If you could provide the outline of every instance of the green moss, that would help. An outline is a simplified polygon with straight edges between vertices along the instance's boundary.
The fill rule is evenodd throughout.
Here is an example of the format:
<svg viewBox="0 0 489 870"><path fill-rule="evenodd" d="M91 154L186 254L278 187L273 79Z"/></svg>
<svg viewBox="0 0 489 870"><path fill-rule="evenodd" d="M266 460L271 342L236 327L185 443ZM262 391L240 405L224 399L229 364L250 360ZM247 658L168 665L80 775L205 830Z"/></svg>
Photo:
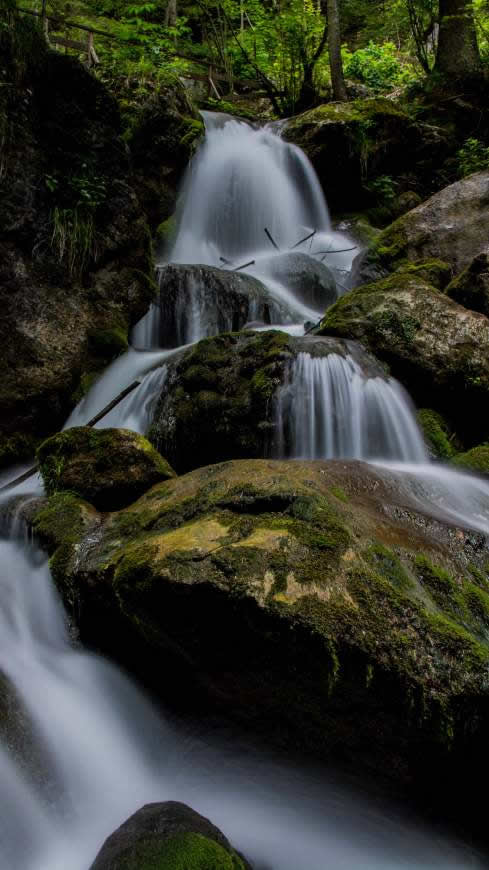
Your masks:
<svg viewBox="0 0 489 870"><path fill-rule="evenodd" d="M148 836L140 841L127 853L120 858L117 865L120 870L244 870L244 864L237 854L229 852L218 843L200 834L191 832L178 834L160 841L156 836Z"/></svg>
<svg viewBox="0 0 489 870"><path fill-rule="evenodd" d="M101 357L109 361L128 350L128 328L120 326L109 329L90 330L88 333L89 350L96 355Z"/></svg>
<svg viewBox="0 0 489 870"><path fill-rule="evenodd" d="M386 547L377 543L370 546L367 552L367 557L376 571L384 577L396 588L400 590L409 590L413 585L397 555Z"/></svg>
<svg viewBox="0 0 489 870"><path fill-rule="evenodd" d="M96 522L96 514L93 507L73 493L65 492L53 495L49 500L34 516L32 522L34 532L41 542L51 554L50 566L55 579L66 589L66 584L70 575L71 562L75 551L75 547L84 536L88 528Z"/></svg>
<svg viewBox="0 0 489 870"><path fill-rule="evenodd" d="M158 225L155 233L157 241L161 244L168 244L175 234L176 228L176 220L175 215L172 215Z"/></svg>
<svg viewBox="0 0 489 870"><path fill-rule="evenodd" d="M417 414L418 422L422 429L424 437L433 455L439 458L448 459L452 457L454 453L454 448L449 439L449 428L442 416L436 412L430 409L420 409Z"/></svg>
<svg viewBox="0 0 489 870"><path fill-rule="evenodd" d="M454 463L468 470L482 473L489 474L489 444L484 444L458 455L453 458Z"/></svg>
<svg viewBox="0 0 489 870"><path fill-rule="evenodd" d="M202 119L185 116L182 119L182 126L183 132L180 139L180 145L193 150L195 149L200 139L204 136L205 128Z"/></svg>
<svg viewBox="0 0 489 870"><path fill-rule="evenodd" d="M346 492L342 488L338 486L330 487L330 492L334 497L343 502L346 503L349 501L349 497Z"/></svg>

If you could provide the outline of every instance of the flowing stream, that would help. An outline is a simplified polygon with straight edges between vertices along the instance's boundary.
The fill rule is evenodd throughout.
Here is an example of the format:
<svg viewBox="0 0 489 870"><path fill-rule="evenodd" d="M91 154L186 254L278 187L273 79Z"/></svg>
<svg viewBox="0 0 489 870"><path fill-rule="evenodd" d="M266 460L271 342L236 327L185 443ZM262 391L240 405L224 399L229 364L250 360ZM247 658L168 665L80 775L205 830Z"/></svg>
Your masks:
<svg viewBox="0 0 489 870"><path fill-rule="evenodd" d="M106 836L145 802L170 799L184 801L211 818L259 870L415 870L487 868L487 861L467 846L406 817L394 806L386 806L349 789L330 775L279 764L233 742L220 742L171 725L115 667L75 645L70 637L63 608L52 583L47 561L28 537L15 508L1 504L3 523L0 544L0 700L10 714L0 722L0 868L7 870L87 870ZM206 112L207 136L187 175L174 238L167 256L174 262L225 266L220 257L236 264L254 260L248 271L260 277L282 306L290 304L289 332L302 335L304 319L319 314L297 301L284 276L278 281L276 267L283 253L309 235L298 247L312 259L323 259L325 250L332 252L327 265L347 271L351 264L353 241L331 230L326 204L311 166L299 150L281 140L275 133ZM400 489L418 501L421 510L489 534L489 485L481 479L430 463L405 390L394 380L366 372L353 356L298 354L276 399L282 456L309 458L359 458L374 461L398 477ZM134 331L134 348L110 365L66 421L66 427L84 424L136 379L138 387L96 425L147 431L156 398L164 387L168 364L177 350L158 348L155 305ZM199 301L191 320L192 328L185 340L197 342L210 322ZM40 491L40 481L33 479L7 495ZM281 250L272 249L265 227Z"/></svg>

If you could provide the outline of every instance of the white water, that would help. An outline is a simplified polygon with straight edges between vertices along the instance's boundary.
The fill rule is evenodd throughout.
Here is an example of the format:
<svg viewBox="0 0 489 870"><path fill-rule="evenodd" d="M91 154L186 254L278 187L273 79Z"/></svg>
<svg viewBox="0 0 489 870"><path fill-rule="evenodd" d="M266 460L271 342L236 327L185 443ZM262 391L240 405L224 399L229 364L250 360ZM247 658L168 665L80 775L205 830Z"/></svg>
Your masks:
<svg viewBox="0 0 489 870"><path fill-rule="evenodd" d="M278 424L280 435L280 455L304 459L335 459L340 458L369 459L376 458L395 459L408 462L427 462L427 452L411 408L409 397L399 383L393 379L366 376L361 366L351 356L343 357L335 353L322 357L315 357L301 351L291 366L288 382L281 388L277 403Z"/></svg>
<svg viewBox="0 0 489 870"><path fill-rule="evenodd" d="M0 542L0 669L13 688L25 719L25 750L7 736L0 751L0 869L4 870L87 870L105 836L146 801L180 799L211 818L260 870L415 870L462 870L487 866L485 860L461 845L403 818L393 807L384 808L355 795L329 777L281 766L234 745L218 746L170 727L115 667L71 645L64 613L53 587L46 560L22 537L15 523ZM221 136L217 122L208 119L208 138L193 168L173 258L186 262L214 263L221 253L241 259L246 252L270 254L262 227L267 226L282 246L293 244L311 228L319 229L309 253L343 243L331 234L325 204L316 179L302 155L269 133L231 122ZM306 456L387 456L416 463L391 465L408 500L414 496L422 509L489 533L489 483L428 463L405 396L394 382L360 376L352 359L321 361L302 356L289 386L287 414L294 434L294 454ZM66 426L85 424L134 379L142 384L99 424L146 430L155 398L165 381L167 360L175 351L130 351L108 368L67 421ZM155 347L150 316L135 331L134 344L146 349ZM198 339L205 312L197 311L187 340ZM287 300L287 287L277 287L277 295ZM334 421L328 418L329 407L335 407Z"/></svg>

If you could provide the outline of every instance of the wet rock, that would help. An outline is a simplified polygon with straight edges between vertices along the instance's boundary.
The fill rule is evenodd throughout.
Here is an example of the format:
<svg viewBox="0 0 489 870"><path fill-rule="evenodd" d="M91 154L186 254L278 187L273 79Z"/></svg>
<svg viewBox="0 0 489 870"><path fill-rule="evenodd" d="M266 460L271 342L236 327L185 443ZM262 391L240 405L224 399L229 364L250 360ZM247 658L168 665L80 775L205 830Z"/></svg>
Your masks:
<svg viewBox="0 0 489 870"><path fill-rule="evenodd" d="M75 427L48 438L38 449L39 466L47 494L65 490L77 494L101 510L113 510L124 504L128 504L156 483L174 476L174 472L166 461L143 436L126 429L95 429L88 427Z"/></svg>
<svg viewBox="0 0 489 870"><path fill-rule="evenodd" d="M260 275L282 285L292 292L299 302L317 311L323 311L337 299L337 291L335 277L331 269L319 260L307 254L291 251L257 259L256 268Z"/></svg>
<svg viewBox="0 0 489 870"><path fill-rule="evenodd" d="M338 353L343 356L353 351L353 343L310 336L298 338L276 330L259 333L228 334L201 341L170 364L164 391L157 405L148 437L179 472L221 460L257 457L274 454L277 444L278 433L274 399L278 388L283 384L288 363L302 350L315 355ZM365 365L376 366L371 358Z"/></svg>
<svg viewBox="0 0 489 870"><path fill-rule="evenodd" d="M468 267L459 275L450 282L446 289L447 295L465 307L489 316L489 253L482 253L475 257Z"/></svg>
<svg viewBox="0 0 489 870"><path fill-rule="evenodd" d="M484 537L426 517L419 488L403 473L350 461L318 462L257 460L219 463L155 486L127 509L61 528L59 522L61 493L50 498L33 522L50 544L54 576L86 643L114 656L165 698L198 712L219 711L276 744L361 770L374 772L377 781L388 780L405 793L413 788L430 804L476 826L486 820L477 794L488 776L485 748L489 723L489 578Z"/></svg>
<svg viewBox="0 0 489 870"><path fill-rule="evenodd" d="M136 867L152 870L208 870L250 870L248 863L235 852L223 834L208 820L184 804L169 801L162 803L147 804L134 814L106 840L90 870L131 870Z"/></svg>
<svg viewBox="0 0 489 870"><path fill-rule="evenodd" d="M359 287L339 300L326 314L321 326L320 333L358 339L390 367L392 374L405 385L419 405L432 408L447 416L461 436L473 444L485 440L489 434L488 421L479 411L489 400L489 357L487 353L489 338L489 319L460 306L430 283L431 264L418 264L405 268L379 281ZM440 272L435 268L435 278Z"/></svg>
<svg viewBox="0 0 489 870"><path fill-rule="evenodd" d="M238 331L250 320L259 319L266 323L277 323L287 321L289 311L273 298L267 289L258 279L243 273L200 265L182 265L172 264L163 267L159 274L160 291L158 304L161 314L159 321L159 339L161 347L177 347L192 341L197 337L213 336L223 332Z"/></svg>
<svg viewBox="0 0 489 870"><path fill-rule="evenodd" d="M436 259L449 265L453 275L466 268L477 254L489 252L489 244L486 228L489 218L489 171L484 170L447 187L397 220L381 233L365 254L361 255L354 264L353 285L366 283L386 275L407 262L420 262ZM446 284L451 276L447 275Z"/></svg>
<svg viewBox="0 0 489 870"><path fill-rule="evenodd" d="M0 125L4 124L0 186L0 339L4 364L0 393L0 459L7 463L26 454L43 437L59 428L92 376L127 346L128 329L146 310L155 292L151 246L146 219L133 189L129 184L129 162L116 103L99 80L74 59L47 50L42 34L17 18L16 31L3 30L0 42Z"/></svg>

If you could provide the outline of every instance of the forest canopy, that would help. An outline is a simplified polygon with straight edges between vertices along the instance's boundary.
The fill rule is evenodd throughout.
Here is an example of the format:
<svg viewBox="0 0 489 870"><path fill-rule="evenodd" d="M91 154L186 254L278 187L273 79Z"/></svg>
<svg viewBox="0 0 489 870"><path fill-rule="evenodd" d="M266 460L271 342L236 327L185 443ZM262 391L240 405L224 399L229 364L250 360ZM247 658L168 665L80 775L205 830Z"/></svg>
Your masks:
<svg viewBox="0 0 489 870"><path fill-rule="evenodd" d="M49 16L50 33L73 39L74 31L68 26L70 21L95 28L99 75L109 84L131 80L137 90L144 90L174 75L200 75L207 80L211 64L215 72L208 96L219 100L255 84L265 90L273 103L275 113L283 116L307 108L333 96L336 100L346 98L345 78L351 91L361 94L364 87L374 94L391 92L437 75L466 76L489 68L489 0L293 0L115 0L23 0L18 7Z"/></svg>

